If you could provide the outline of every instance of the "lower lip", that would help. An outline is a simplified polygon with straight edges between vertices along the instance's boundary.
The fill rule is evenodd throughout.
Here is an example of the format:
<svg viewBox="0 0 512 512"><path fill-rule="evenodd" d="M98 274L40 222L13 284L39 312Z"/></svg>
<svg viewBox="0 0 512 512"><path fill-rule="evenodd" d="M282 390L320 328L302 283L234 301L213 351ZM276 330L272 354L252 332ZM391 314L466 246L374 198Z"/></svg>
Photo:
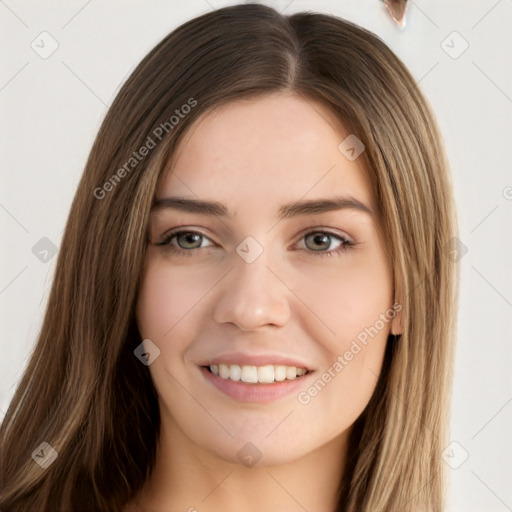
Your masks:
<svg viewBox="0 0 512 512"><path fill-rule="evenodd" d="M305 382L311 373L297 378L293 380L287 380L279 382L260 384L253 384L240 381L233 381L229 379L225 379L213 374L206 368L200 367L202 374L208 381L225 394L236 400L241 402L264 403L268 403L289 395L297 391Z"/></svg>

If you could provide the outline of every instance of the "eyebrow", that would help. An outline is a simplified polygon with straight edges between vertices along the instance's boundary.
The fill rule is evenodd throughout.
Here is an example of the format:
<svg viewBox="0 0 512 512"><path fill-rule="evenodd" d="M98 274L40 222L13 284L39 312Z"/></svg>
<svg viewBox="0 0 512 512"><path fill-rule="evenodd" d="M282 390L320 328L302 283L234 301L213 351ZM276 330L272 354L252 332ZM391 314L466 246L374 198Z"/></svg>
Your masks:
<svg viewBox="0 0 512 512"><path fill-rule="evenodd" d="M311 200L304 200L286 204L279 208L277 217L279 220L291 218L302 215L312 215L331 211L344 210L349 209L363 212L371 216L373 215L372 209L362 202L350 196L333 196L333 197ZM152 213L166 209L175 209L181 211L219 217L234 217L233 213L222 203L215 201L194 199L190 198L172 196L174 197L166 197L155 201L151 209Z"/></svg>

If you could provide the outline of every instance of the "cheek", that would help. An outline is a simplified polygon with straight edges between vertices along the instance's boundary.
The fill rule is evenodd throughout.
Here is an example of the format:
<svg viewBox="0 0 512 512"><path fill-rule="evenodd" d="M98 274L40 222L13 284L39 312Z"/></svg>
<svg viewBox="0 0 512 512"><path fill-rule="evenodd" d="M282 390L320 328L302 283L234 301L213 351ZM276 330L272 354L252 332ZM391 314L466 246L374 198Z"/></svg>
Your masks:
<svg viewBox="0 0 512 512"><path fill-rule="evenodd" d="M380 253L366 254L358 253L348 258L335 268L315 268L308 273L308 280L302 280L302 296L309 297L308 305L323 322L317 333L325 354L324 363L313 386L305 390L302 404L311 401L311 412L315 408L316 414L325 418L336 418L346 426L352 423L365 408L374 390L381 368L389 332L391 328L391 317L384 316L392 305L392 274ZM319 321L312 317L311 324L304 327L312 331ZM323 323L328 327L332 335L327 335Z"/></svg>
<svg viewBox="0 0 512 512"><path fill-rule="evenodd" d="M196 315L201 306L201 301L214 283L203 273L196 275L191 271L179 266L173 268L158 258L154 257L149 260L143 277L136 308L136 316L141 336L165 342L165 339L174 335L173 339L180 338L175 336L176 332L184 327L192 317Z"/></svg>
<svg viewBox="0 0 512 512"><path fill-rule="evenodd" d="M176 311L177 302L178 303L176 294L172 286L168 286L165 279L160 278L159 273L150 268L144 277L137 302L136 311L137 321L141 335L145 338L153 339L160 339L172 326L174 322L172 317Z"/></svg>
<svg viewBox="0 0 512 512"><path fill-rule="evenodd" d="M296 286L297 293L300 297L304 297L305 301L318 318L327 326L337 341L339 350L345 343L358 335L363 329L372 325L378 320L381 314L385 313L392 304L392 276L383 260L373 255L354 254L338 265L311 266L297 277Z"/></svg>
<svg viewBox="0 0 512 512"><path fill-rule="evenodd" d="M325 344L329 353L324 364L319 370L315 380L298 396L298 402L304 405L309 415L315 417L325 431L339 432L350 427L365 409L375 389L382 366L388 335L388 327L375 331L366 330L357 325L353 329L359 337L352 336L340 321L337 325L339 333L335 340Z"/></svg>
<svg viewBox="0 0 512 512"><path fill-rule="evenodd" d="M305 391L310 397L300 396L302 400L310 399L311 413L323 419L325 428L330 428L338 432L350 427L365 409L375 389L377 382L385 346L384 340L373 340L377 343L371 348L373 363L369 366L368 358L363 353L356 356L337 374L331 367L331 372L335 374L324 386L319 381L323 380L321 374L319 379L313 383L311 387Z"/></svg>

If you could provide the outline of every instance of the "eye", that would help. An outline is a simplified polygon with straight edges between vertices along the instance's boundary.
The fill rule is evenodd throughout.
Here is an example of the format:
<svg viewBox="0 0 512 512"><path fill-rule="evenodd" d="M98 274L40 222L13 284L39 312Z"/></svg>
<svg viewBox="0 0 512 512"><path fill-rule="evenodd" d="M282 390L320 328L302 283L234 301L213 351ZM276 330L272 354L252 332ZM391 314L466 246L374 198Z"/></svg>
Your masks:
<svg viewBox="0 0 512 512"><path fill-rule="evenodd" d="M178 254L191 255L195 249L203 248L201 244L201 239L210 240L206 236L201 233L194 231L180 230L182 231L173 231L167 234L163 240L154 244L158 246L169 246L169 249ZM171 242L175 239L177 244L177 246Z"/></svg>
<svg viewBox="0 0 512 512"><path fill-rule="evenodd" d="M311 253L315 256L329 256L342 253L352 248L355 244L345 237L326 231L319 230L306 233L301 239L305 241L305 249L301 247L300 250L305 250ZM163 240L154 244L158 246L167 246L166 249L176 254L181 255L192 256L199 249L204 249L208 247L202 245L202 241L207 240L212 241L207 237L199 232L187 230L174 230L164 236ZM337 240L338 244L336 248L328 250L331 247L333 238Z"/></svg>
<svg viewBox="0 0 512 512"><path fill-rule="evenodd" d="M346 238L327 231L311 231L304 236L303 238L305 242L304 245L313 252L315 256L330 256L342 253L353 247L354 243ZM336 249L325 250L332 246L332 239L336 239L339 243Z"/></svg>

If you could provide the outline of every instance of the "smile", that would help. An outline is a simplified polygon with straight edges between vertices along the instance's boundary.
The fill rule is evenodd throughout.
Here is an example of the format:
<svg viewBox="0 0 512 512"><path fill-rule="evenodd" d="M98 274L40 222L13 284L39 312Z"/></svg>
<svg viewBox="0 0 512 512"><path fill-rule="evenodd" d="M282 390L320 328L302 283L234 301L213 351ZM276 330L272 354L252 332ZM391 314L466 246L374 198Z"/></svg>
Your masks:
<svg viewBox="0 0 512 512"><path fill-rule="evenodd" d="M264 383L270 384L276 382L281 382L287 380L292 380L307 374L308 370L299 367L282 365L268 365L260 366L231 364L222 363L218 364L213 364L207 367L212 374L221 377L222 379L253 384Z"/></svg>

